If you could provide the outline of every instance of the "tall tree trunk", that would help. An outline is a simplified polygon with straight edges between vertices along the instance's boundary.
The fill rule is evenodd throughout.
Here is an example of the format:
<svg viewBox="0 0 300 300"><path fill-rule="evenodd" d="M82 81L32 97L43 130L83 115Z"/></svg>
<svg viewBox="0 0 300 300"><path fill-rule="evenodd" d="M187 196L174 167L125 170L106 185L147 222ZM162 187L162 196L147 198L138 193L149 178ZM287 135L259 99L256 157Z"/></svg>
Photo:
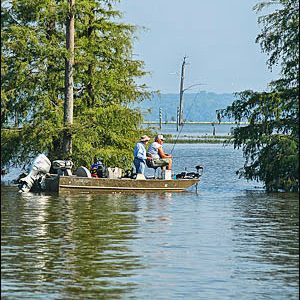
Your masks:
<svg viewBox="0 0 300 300"><path fill-rule="evenodd" d="M87 90L89 97L88 102L88 106L90 107L94 107L95 103L95 99L93 83L90 81L92 80L94 67L92 63L90 63L88 67L88 73L90 80L87 85ZM94 16L95 13L92 9L89 18L89 25L87 29L87 36L89 41L92 40L91 37L93 32L93 28L92 25L94 21L95 17Z"/></svg>
<svg viewBox="0 0 300 300"><path fill-rule="evenodd" d="M65 90L64 113L64 124L65 130L64 128L63 149L63 154L65 158L70 158L72 151L72 135L73 113L73 76L74 54L74 37L75 33L74 22L74 12L75 0L68 0L69 4L69 14L67 18L66 25L66 47L68 51L68 57L66 58L65 69Z"/></svg>

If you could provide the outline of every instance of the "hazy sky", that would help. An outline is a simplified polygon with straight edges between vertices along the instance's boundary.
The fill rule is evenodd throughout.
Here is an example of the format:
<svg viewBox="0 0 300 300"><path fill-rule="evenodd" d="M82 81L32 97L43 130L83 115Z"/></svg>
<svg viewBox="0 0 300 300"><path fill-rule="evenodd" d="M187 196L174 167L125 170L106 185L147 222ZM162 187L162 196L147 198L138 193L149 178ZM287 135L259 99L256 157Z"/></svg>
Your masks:
<svg viewBox="0 0 300 300"><path fill-rule="evenodd" d="M276 71L270 72L265 64L267 56L261 52L259 45L255 43L255 39L260 30L257 21L258 15L251 9L258 1L252 0L129 0L122 0L118 7L124 14L123 21L142 27L146 27L146 30L140 29L137 33L138 40L135 42L134 51L138 58L145 62L145 69L152 74L142 80L152 89L157 89L164 93L179 93L180 70L183 58L186 54L188 63L185 69L185 87L200 83L205 83L205 85L193 88L188 92L198 92L199 89L218 93L239 91L247 89L260 90L266 90L268 82L277 77Z"/></svg>

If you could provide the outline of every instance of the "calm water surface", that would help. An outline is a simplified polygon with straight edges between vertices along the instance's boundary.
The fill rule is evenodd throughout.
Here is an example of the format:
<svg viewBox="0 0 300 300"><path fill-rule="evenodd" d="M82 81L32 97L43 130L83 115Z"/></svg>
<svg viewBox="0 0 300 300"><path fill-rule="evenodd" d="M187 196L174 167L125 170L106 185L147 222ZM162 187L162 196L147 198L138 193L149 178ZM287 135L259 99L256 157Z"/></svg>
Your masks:
<svg viewBox="0 0 300 300"><path fill-rule="evenodd" d="M204 165L204 175L196 193L194 188L185 193L139 194L133 195L115 194L97 195L81 194L66 196L29 194L19 195L11 187L1 187L1 219L2 231L1 264L2 299L248 299L299 299L299 263L299 203L297 194L265 194L260 183L247 182L236 177L235 172L243 163L242 154L231 147L205 144L189 145L180 144L174 148L174 171L191 170L199 163ZM166 151L173 146L166 144Z"/></svg>

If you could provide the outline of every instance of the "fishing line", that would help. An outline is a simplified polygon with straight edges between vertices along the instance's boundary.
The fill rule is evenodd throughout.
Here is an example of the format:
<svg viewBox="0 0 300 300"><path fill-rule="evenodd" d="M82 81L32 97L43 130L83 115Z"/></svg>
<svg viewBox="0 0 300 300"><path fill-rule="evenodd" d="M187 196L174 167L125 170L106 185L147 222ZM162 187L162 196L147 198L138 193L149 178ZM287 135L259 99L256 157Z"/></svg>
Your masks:
<svg viewBox="0 0 300 300"><path fill-rule="evenodd" d="M186 123L184 121L183 123L178 134L174 143L171 151L170 154L172 154L176 144L181 133L183 128ZM200 93L200 89L197 94L196 92L196 94L193 100L191 105L190 106L187 115L186 113L186 118L187 120L190 113L192 107L196 99Z"/></svg>
<svg viewBox="0 0 300 300"><path fill-rule="evenodd" d="M204 157L202 156L198 156L192 155L190 156L173 156L173 158L191 158L191 157L195 158Z"/></svg>

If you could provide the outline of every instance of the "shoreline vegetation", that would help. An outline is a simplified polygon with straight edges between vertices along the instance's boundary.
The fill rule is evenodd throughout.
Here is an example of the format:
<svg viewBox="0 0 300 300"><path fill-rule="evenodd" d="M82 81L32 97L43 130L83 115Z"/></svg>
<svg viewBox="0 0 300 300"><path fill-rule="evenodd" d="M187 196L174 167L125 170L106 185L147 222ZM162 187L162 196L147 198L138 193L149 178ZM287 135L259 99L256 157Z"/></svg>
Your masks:
<svg viewBox="0 0 300 300"><path fill-rule="evenodd" d="M227 142L228 143L231 137L230 135L226 136L211 136L207 135L201 136L190 136L184 135L181 137L177 139L176 136L172 135L165 135L166 137L166 143L169 144L177 143L178 144L186 144L184 143L191 144L196 144L207 143L207 144L211 143L215 144L216 143L223 143Z"/></svg>
<svg viewBox="0 0 300 300"><path fill-rule="evenodd" d="M238 125L236 124L243 125L249 125L249 122L243 121L239 122L227 121L222 122L216 121L185 121L184 124L193 125L209 125L207 124L214 125ZM159 124L161 123L158 121L143 121L143 124L147 125L152 124ZM175 121L164 121L160 124L168 125L169 124L175 125L178 123Z"/></svg>

